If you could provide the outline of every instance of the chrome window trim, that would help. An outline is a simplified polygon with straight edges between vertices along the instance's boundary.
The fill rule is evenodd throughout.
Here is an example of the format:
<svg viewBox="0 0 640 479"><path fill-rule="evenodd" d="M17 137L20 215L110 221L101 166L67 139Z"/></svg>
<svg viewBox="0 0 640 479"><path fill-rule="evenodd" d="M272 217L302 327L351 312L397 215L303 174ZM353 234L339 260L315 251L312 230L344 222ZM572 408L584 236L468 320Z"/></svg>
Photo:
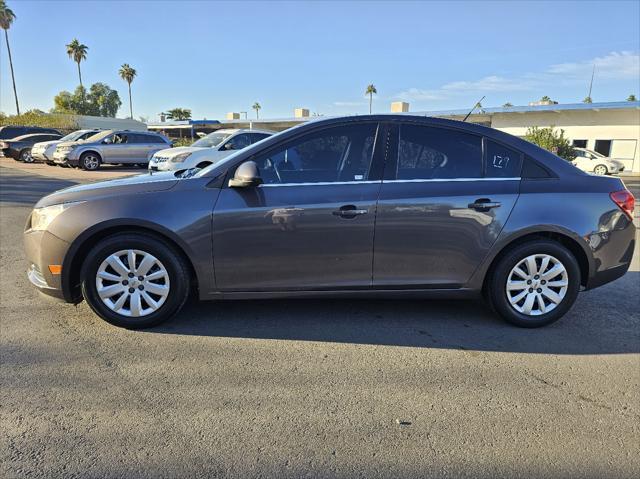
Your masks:
<svg viewBox="0 0 640 479"><path fill-rule="evenodd" d="M366 180L368 181L351 181L329 182L313 182L291 183L260 184L259 187L270 187L293 186L318 186L337 185L360 184L380 184L383 180L378 180L372 181Z"/></svg>
<svg viewBox="0 0 640 479"><path fill-rule="evenodd" d="M383 183L411 183L434 182L466 182L489 181L520 181L522 177L506 177L504 178L452 178L448 179L444 178L432 179L413 179L391 180L383 180Z"/></svg>
<svg viewBox="0 0 640 479"><path fill-rule="evenodd" d="M441 179L418 179L396 180L354 181L326 182L314 182L292 183L288 183L260 184L259 187L277 187L300 186L317 186L338 185L361 184L412 183L435 182L455 182L498 181L520 181L522 177L508 177L506 178L463 178Z"/></svg>

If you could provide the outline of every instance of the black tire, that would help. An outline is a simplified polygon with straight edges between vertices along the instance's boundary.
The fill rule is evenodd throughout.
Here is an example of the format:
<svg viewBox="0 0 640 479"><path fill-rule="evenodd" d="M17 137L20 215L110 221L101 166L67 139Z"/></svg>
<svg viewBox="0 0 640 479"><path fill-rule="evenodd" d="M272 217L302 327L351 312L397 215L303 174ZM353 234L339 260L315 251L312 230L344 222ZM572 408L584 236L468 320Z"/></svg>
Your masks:
<svg viewBox="0 0 640 479"><path fill-rule="evenodd" d="M22 150L21 150L19 154L19 157L20 161L27 163L33 163L34 161L32 157L31 156L31 150L30 148L26 148Z"/></svg>
<svg viewBox="0 0 640 479"><path fill-rule="evenodd" d="M191 280L190 269L182 255L166 242L154 236L142 233L123 233L108 237L98 243L87 255L81 269L81 288L83 296L93 311L103 319L113 325L130 329L137 329L153 327L169 319L179 312L188 298ZM137 249L149 253L157 258L164 266L169 276L170 288L168 295L164 303L155 311L145 316L133 318L118 314L108 307L99 296L96 284L96 276L101 263L109 256L119 250Z"/></svg>
<svg viewBox="0 0 640 479"><path fill-rule="evenodd" d="M100 156L95 153L91 152L87 152L82 154L79 161L79 166L83 169L87 171L95 171L99 169L101 164L101 160Z"/></svg>
<svg viewBox="0 0 640 479"><path fill-rule="evenodd" d="M519 327L534 328L544 326L554 322L561 318L571 307L575 301L580 289L581 277L580 268L576 259L572 253L562 245L554 241L543 239L539 239L522 244L507 251L495 266L487 279L487 296L493 309L505 320ZM514 267L524 259L533 254L544 254L552 256L561 262L567 273L567 289L565 295L555 308L548 312L536 316L526 315L516 310L511 304L507 296L506 288L510 273Z"/></svg>

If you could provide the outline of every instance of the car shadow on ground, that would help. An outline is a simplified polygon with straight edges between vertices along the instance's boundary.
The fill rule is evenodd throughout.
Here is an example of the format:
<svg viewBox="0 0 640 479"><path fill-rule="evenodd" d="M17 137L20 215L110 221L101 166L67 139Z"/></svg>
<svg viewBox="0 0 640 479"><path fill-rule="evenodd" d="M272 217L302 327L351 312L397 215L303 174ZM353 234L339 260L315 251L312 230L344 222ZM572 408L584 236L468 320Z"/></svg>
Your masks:
<svg viewBox="0 0 640 479"><path fill-rule="evenodd" d="M467 350L472 354L482 351L552 354L619 354L640 352L640 314L639 310L613 313L615 306L599 299L596 291L582 293L573 309L561 320L544 328L532 329L519 328L505 323L479 301L409 300L391 300L301 299L201 302L191 301L178 316L166 324L147 331L153 333L261 339L294 340L393 346ZM640 272L630 272L623 279L628 287L640 282Z"/></svg>

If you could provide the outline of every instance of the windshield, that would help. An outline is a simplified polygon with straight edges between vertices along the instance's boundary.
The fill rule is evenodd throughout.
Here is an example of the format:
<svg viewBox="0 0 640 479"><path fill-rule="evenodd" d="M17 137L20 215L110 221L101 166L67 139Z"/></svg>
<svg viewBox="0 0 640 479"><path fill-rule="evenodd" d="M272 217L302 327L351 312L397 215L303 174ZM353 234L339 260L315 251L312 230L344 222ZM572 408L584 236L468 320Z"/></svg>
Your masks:
<svg viewBox="0 0 640 479"><path fill-rule="evenodd" d="M107 130L106 131L102 131L95 134L84 140L82 141L91 142L95 142L99 141L113 133L113 131Z"/></svg>
<svg viewBox="0 0 640 479"><path fill-rule="evenodd" d="M86 132L87 131L80 130L71 133L61 138L60 141L75 141L83 136Z"/></svg>
<svg viewBox="0 0 640 479"><path fill-rule="evenodd" d="M209 134L193 143L191 146L196 147L209 148L218 146L222 142L232 134L226 133L215 132Z"/></svg>

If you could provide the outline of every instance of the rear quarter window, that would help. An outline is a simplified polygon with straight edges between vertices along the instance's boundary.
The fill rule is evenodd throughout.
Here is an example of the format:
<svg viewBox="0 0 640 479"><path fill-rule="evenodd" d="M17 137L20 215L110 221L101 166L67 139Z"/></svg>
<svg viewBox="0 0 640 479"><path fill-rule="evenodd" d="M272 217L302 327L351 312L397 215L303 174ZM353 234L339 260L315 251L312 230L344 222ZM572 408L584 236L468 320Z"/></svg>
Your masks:
<svg viewBox="0 0 640 479"><path fill-rule="evenodd" d="M508 147L489 139L486 139L485 156L485 177L490 178L518 178L521 176L522 164L522 154L518 151Z"/></svg>

